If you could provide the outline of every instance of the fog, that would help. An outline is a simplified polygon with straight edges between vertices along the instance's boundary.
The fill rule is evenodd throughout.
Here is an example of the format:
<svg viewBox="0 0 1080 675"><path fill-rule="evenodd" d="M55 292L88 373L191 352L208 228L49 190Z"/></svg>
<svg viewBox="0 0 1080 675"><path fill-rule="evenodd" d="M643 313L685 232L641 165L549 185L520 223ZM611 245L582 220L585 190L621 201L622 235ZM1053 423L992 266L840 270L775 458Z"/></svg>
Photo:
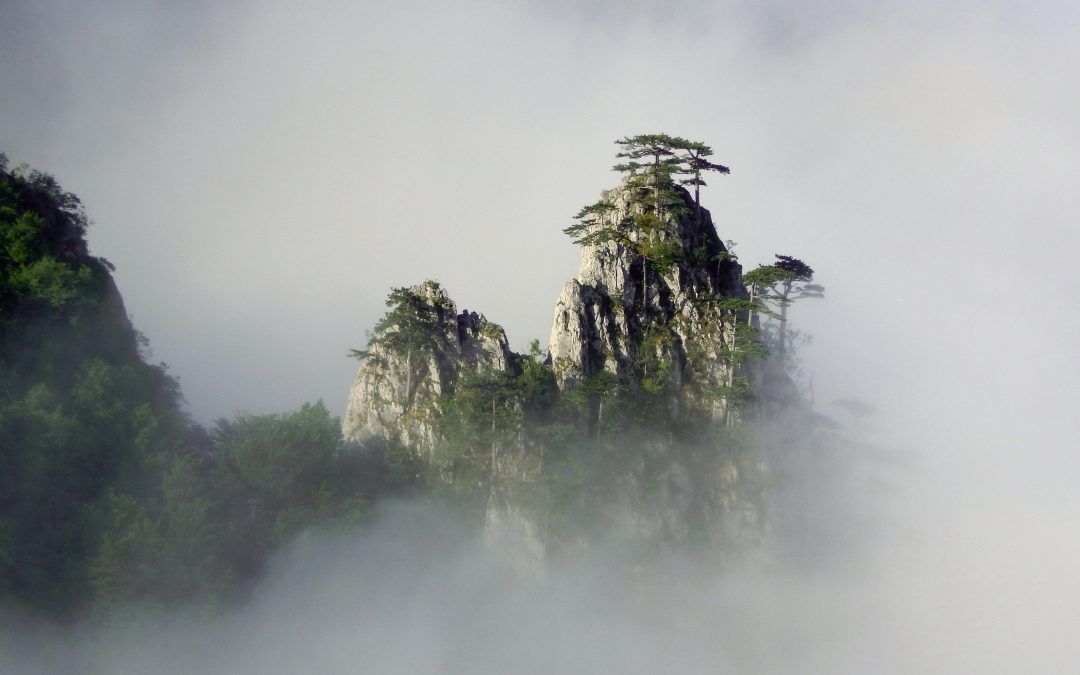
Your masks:
<svg viewBox="0 0 1080 675"><path fill-rule="evenodd" d="M561 230L577 210L613 183L614 139L654 129L707 141L734 173L714 180L703 196L724 239L734 240L745 265L756 266L780 251L807 259L830 289L830 300L799 317L829 360L816 379L825 396L861 395L885 379L901 399L921 378L897 358L877 359L880 348L911 347L913 362L954 351L952 340L986 345L985 354L1023 353L1022 321L963 328L1004 306L1065 299L1078 287L1064 255L1075 242L1078 95L1072 81L1080 55L1068 31L1078 12L1069 4L963 3L664 3L322 3L304 8L285 2L191 4L67 3L53 0L0 8L1 145L10 158L49 171L83 198L93 219L91 249L113 261L130 314L181 383L195 415L205 422L237 411L276 412L319 397L340 414L355 364L343 357L380 315L387 289L436 277L459 303L505 325L515 349L547 337L553 301L576 267L577 251ZM1062 351L1078 333L1076 317L1068 317L1044 346ZM904 346L900 333L913 323L935 326L932 339ZM1027 268L1050 274L1036 300L1017 276Z"/></svg>
<svg viewBox="0 0 1080 675"><path fill-rule="evenodd" d="M809 522L830 552L824 565L784 556L717 569L673 554L640 566L617 541L600 542L591 552L557 560L542 574L522 574L495 542L480 539L447 518L406 503L383 504L372 525L359 532L309 533L279 556L249 604L217 614L197 607L158 615L141 610L137 629L125 613L92 627L50 629L9 620L0 639L0 667L18 673L432 673L581 672L585 673L1008 672L1068 672L1076 662L1075 626L1080 613L1080 593L1073 574L1080 557L1075 527L1076 499L1059 493L1032 500L1022 480L1017 481L1026 500L1002 492L993 472L974 471L964 482L938 480L928 464L901 452L888 461L858 457L865 480L824 482L833 489L848 488L844 503L861 511ZM818 494L802 506L829 515L819 502L837 497Z"/></svg>
<svg viewBox="0 0 1080 675"><path fill-rule="evenodd" d="M552 303L579 255L560 228L613 179L614 138L655 129L708 142L731 171L702 193L720 231L749 267L786 252L813 265L828 297L793 308L793 321L814 340L801 354L820 411L843 418L835 399L857 399L878 411L859 428L863 443L887 452L852 451L857 477L814 525L830 562L717 571L674 560L662 578L624 585L602 560L553 568L545 579L522 581L496 552L405 506L389 509L367 533L313 534L279 559L251 606L177 628L175 617L153 618L140 636L5 628L0 665L18 672L233 672L1064 672L1080 661L1073 639L1080 620L1080 459L1077 272L1080 148L1076 5L1055 2L709 3L320 3L311 9L284 2L171 5L53 2L0 6L0 151L54 174L88 205L92 250L114 262L128 311L181 382L196 418L279 411L319 397L340 414L356 364L343 358L379 317L387 288L437 277L458 303L505 325L515 348L547 335Z"/></svg>

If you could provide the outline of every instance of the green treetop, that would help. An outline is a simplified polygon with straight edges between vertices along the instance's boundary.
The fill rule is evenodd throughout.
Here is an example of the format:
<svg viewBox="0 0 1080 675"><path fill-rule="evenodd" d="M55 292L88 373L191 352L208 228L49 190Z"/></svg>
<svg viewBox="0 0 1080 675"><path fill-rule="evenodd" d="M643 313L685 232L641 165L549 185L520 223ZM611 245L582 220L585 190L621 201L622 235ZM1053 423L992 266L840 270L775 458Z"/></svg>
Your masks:
<svg viewBox="0 0 1080 675"><path fill-rule="evenodd" d="M643 206L652 208L652 213L662 219L668 209L677 208L681 201L675 187L673 176L680 172L680 162L675 153L675 138L664 134L643 134L615 141L624 149L615 156L628 160L613 166L613 170L626 174L628 185L635 194L644 197L641 201ZM645 163L638 160L652 160Z"/></svg>
<svg viewBox="0 0 1080 675"><path fill-rule="evenodd" d="M779 324L778 356L782 364L786 353L787 309L794 300L805 298L824 298L824 286L812 283L814 270L802 260L789 256L775 254L777 261L771 265L763 265L743 275L743 282L750 292L752 301L757 305L771 305L776 307Z"/></svg>
<svg viewBox="0 0 1080 675"><path fill-rule="evenodd" d="M708 171L714 171L721 174L729 174L730 170L727 166L716 164L707 159L713 154L712 148L702 143L681 138L673 138L672 145L679 153L680 173L689 176L679 182L684 186L694 186L694 193L696 212L700 215L700 187L707 185L701 176Z"/></svg>
<svg viewBox="0 0 1080 675"><path fill-rule="evenodd" d="M685 196L679 185L693 185L695 189L695 203L700 214L700 186L705 184L702 176L705 171L730 172L727 167L709 162L712 148L702 143L664 134L642 134L615 141L622 149L616 154L622 161L614 166L613 170L623 173L631 207L622 219L610 218L617 206L607 198L583 207L575 217L576 222L563 230L580 244L592 247L614 241L642 257L642 303L644 307L648 269L664 274L683 257L682 246L678 236L678 217L685 212ZM677 182L677 176L689 176Z"/></svg>
<svg viewBox="0 0 1080 675"><path fill-rule="evenodd" d="M372 331L367 350L351 350L351 356L364 359L372 354L371 348L378 345L404 358L407 372L405 394L406 407L411 402L416 383L429 358L440 346L443 333L440 324L440 296L435 292L428 298L411 288L392 288L385 303L390 308ZM436 282L427 281L425 287L436 292L440 289Z"/></svg>

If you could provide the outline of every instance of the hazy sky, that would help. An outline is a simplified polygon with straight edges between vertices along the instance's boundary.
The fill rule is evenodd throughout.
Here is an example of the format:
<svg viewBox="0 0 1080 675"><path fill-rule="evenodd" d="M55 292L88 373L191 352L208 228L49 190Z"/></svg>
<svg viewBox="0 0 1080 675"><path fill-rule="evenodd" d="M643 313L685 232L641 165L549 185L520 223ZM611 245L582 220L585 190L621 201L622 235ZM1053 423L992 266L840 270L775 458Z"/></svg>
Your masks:
<svg viewBox="0 0 1080 675"><path fill-rule="evenodd" d="M1080 414L1080 275L1074 265L1080 245L1080 45L1076 2L481 2L87 2L42 0L0 5L0 151L53 174L88 206L92 251L113 261L130 315L180 381L197 419L283 410L320 397L339 414L357 364L344 357L380 316L387 289L434 277L459 303L505 325L515 349L547 337L554 299L577 268L578 252L561 231L576 210L611 184L615 138L658 130L708 142L733 171L706 189L703 200L748 267L790 253L812 264L829 297L794 308L794 320L815 338L804 360L822 409L834 398L857 398L878 407L876 439L919 458L906 481L891 483L898 496L869 578L844 587L779 586L703 602L703 612L742 602L751 617L776 607L785 621L767 630L746 629L754 640L799 638L826 672L1053 671L1077 662L1075 628L1080 622ZM411 636L412 614L378 628ZM649 645L633 628L629 644ZM352 630L347 619L327 629Z"/></svg>
<svg viewBox="0 0 1080 675"><path fill-rule="evenodd" d="M82 197L93 220L90 247L113 262L130 315L181 383L197 419L284 410L319 397L340 414L356 363L343 357L380 315L387 289L433 277L444 284L458 303L504 325L517 350L535 336L546 342L554 299L577 265L578 252L561 231L575 211L613 183L614 139L655 129L709 142L734 173L714 180L702 198L748 267L769 260L774 252L798 255L816 268L830 298L795 310L795 319L815 337L806 364L822 397L870 397L886 406L981 377L1019 390L1077 373L1070 351L1080 338L1074 301L1080 285L1069 265L1079 242L1076 179L1080 165L1080 52L1073 39L1080 12L1073 3L941 2L321 2L87 3L47 0L0 7L0 147L12 159L50 172Z"/></svg>

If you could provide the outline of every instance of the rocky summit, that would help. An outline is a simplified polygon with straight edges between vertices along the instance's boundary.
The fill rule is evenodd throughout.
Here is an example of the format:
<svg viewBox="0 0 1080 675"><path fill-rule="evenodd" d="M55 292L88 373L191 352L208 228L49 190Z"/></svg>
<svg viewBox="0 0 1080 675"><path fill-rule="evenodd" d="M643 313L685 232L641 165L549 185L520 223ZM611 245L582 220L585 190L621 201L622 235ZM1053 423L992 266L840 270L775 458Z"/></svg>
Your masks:
<svg viewBox="0 0 1080 675"><path fill-rule="evenodd" d="M717 439L737 423L746 377L739 329L753 324L739 265L716 232L710 213L684 188L672 185L662 208L642 191L641 182L628 179L582 212L590 217L576 228L583 251L577 276L566 283L556 301L548 350L525 355L510 352L504 330L478 313L459 309L434 280L390 292L387 314L371 333L349 400L342 428L346 439L401 449L415 475L459 489L474 489L488 532L505 542L531 567L554 546L582 546L590 528L668 542L706 541L712 550L722 550L737 539L759 538L767 528L760 497L767 462L743 445Z"/></svg>
<svg viewBox="0 0 1080 675"><path fill-rule="evenodd" d="M510 350L504 330L475 311L459 310L438 282L429 280L407 289L398 289L394 292L405 301L403 323L383 322L372 334L365 357L350 391L343 423L343 435L347 440L362 441L385 439L420 449L430 449L436 442L442 396L455 392L455 385L465 372L484 373L509 372L515 356ZM422 331L411 344L403 336L404 331Z"/></svg>
<svg viewBox="0 0 1080 675"><path fill-rule="evenodd" d="M722 386L732 379L733 326L739 317L723 301L749 297L740 280L741 268L717 234L709 210L696 206L686 190L680 190L686 208L673 218L673 241L680 252L676 262L660 270L635 251L632 242L642 234L630 233L630 244L613 241L583 246L578 275L567 282L556 300L547 356L562 391L568 391L602 373L625 379L649 377L647 361L652 359L663 365L663 379L673 398L673 411L681 401L694 402L693 390ZM343 429L346 439L361 441L383 437L409 445L434 443L440 396L453 392L458 379L466 372L514 372L521 356L510 351L504 329L473 310L459 312L444 288L430 280L404 290L411 298L412 310L421 316L416 322L432 332L427 350L414 345L414 354L391 347L388 340L403 328L389 325L372 333L368 350L349 394ZM625 186L602 193L601 200L615 206L597 226L614 225L631 217L640 209L630 198L630 191ZM709 405L725 405L722 399Z"/></svg>
<svg viewBox="0 0 1080 675"><path fill-rule="evenodd" d="M722 383L730 377L725 357L731 346L730 323L725 327L722 301L748 297L740 281L741 269L717 235L709 210L697 206L686 191L679 190L684 208L672 218L670 236L678 254L673 264L663 267L649 263L634 247L646 234L631 230L626 243L614 240L583 246L578 276L565 284L556 302L550 338L550 353L562 388L572 387L601 371L624 377L633 376L644 361L653 358L667 364L668 387L677 395L689 383L704 385ZM629 187L603 192L600 203L612 206L594 226L615 228L641 211L643 206L634 203Z"/></svg>

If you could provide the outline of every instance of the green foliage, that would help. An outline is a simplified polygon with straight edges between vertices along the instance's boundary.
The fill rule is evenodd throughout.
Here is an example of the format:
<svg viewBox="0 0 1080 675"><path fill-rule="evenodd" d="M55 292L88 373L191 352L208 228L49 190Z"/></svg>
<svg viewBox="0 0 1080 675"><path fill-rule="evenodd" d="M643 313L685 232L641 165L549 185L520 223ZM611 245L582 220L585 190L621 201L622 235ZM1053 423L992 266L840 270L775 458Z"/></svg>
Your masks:
<svg viewBox="0 0 1080 675"><path fill-rule="evenodd" d="M666 274L683 259L683 248L680 239L665 223L651 213L637 215L633 219L638 231L638 240L634 243L637 250L655 273L662 275Z"/></svg>
<svg viewBox="0 0 1080 675"><path fill-rule="evenodd" d="M432 311L434 307L429 300L408 288L393 288L385 303L390 309L377 324L373 332L372 342L376 341L395 352L403 353L413 350L419 351L433 348L432 340L438 329L437 315Z"/></svg>
<svg viewBox="0 0 1080 675"><path fill-rule="evenodd" d="M220 421L214 435L219 454L218 461L227 484L228 502L244 505L245 514L241 524L264 547L284 540L318 520L333 518L354 519L362 510L361 495L352 491L349 484L348 457L340 432L340 421L330 415L322 401L315 404L305 404L297 411L283 415L241 416L231 421Z"/></svg>
<svg viewBox="0 0 1080 675"><path fill-rule="evenodd" d="M58 617L85 604L96 588L143 584L141 563L120 571L129 576L100 576L90 560L116 558L151 531L148 510L137 502L155 480L166 456L191 442L195 430L180 408L179 390L162 368L143 363L138 354L138 336L125 318L114 311L118 304L106 261L89 256L84 236L88 222L77 197L64 191L53 177L21 167L9 172L5 161L0 168L0 597Z"/></svg>
<svg viewBox="0 0 1080 675"><path fill-rule="evenodd" d="M814 270L808 265L797 258L776 254L777 262L771 265L763 265L743 275L743 283L751 289L755 298L762 302L773 304L779 308L787 307L796 299L811 297L823 297L824 287L809 282L813 281Z"/></svg>
<svg viewBox="0 0 1080 675"><path fill-rule="evenodd" d="M700 209L700 187L708 185L702 177L704 173L710 171L722 174L730 174L730 169L724 165L716 164L707 159L713 154L712 148L702 143L680 138L671 139L671 145L681 152L682 163L679 173L688 176L680 181L681 186L694 186L696 208Z"/></svg>
<svg viewBox="0 0 1080 675"><path fill-rule="evenodd" d="M707 158L712 155L712 149L702 143L664 134L655 133L625 137L615 142L621 147L616 157L623 160L612 168L624 175L624 188L629 198L625 213L618 216L616 204L606 199L584 207L575 216L576 222L563 230L577 243L586 246L598 246L614 242L641 257L641 301L643 308L646 304L648 272L664 276L686 256L679 234L679 221L688 211L685 193L681 186L693 185L695 189L695 215L700 215L699 188L706 183L701 176L707 171L730 173L727 167L710 162Z"/></svg>
<svg viewBox="0 0 1080 675"><path fill-rule="evenodd" d="M643 134L632 137L626 137L616 143L624 148L616 156L630 160L612 167L617 171L628 174L629 185L640 193L650 195L654 203L654 213L660 217L668 209L681 207L682 197L673 189L675 184L694 187L696 208L700 209L700 187L707 185L702 177L705 172L730 173L730 168L708 161L714 150L703 143L665 134ZM652 159L651 163L641 164L640 159ZM687 176L677 181L676 176Z"/></svg>
<svg viewBox="0 0 1080 675"><path fill-rule="evenodd" d="M443 480L458 487L462 494L471 496L478 506L484 498L498 468L497 459L501 448L506 448L515 440L521 426L523 414L520 383L512 374L505 372L490 373L468 372L460 378L452 395L444 397L441 423L443 439L435 459L435 470L440 473Z"/></svg>
<svg viewBox="0 0 1080 675"><path fill-rule="evenodd" d="M97 554L89 566L90 585L102 608L109 607L143 597L159 588L163 581L161 577L167 558L166 541L160 531L158 523L152 518L145 506L132 496L111 494L106 505L109 516Z"/></svg>
<svg viewBox="0 0 1080 675"><path fill-rule="evenodd" d="M167 462L156 487L141 497L130 494L111 493L106 509L107 519L102 541L89 567L96 607L107 608L120 604L165 605L196 597L222 599L241 593L262 572L266 559L275 548L310 527L355 524L367 514L370 467L346 447L340 435L339 422L320 401L283 415L243 416L219 421L211 437L215 451L208 455L176 453Z"/></svg>
<svg viewBox="0 0 1080 675"><path fill-rule="evenodd" d="M97 300L90 267L75 260L62 260L48 247L45 218L38 212L19 209L19 200L14 195L17 185L10 178L0 177L6 189L0 191L0 275L0 321L11 321L19 310L24 314L37 310L53 311L75 302L93 306Z"/></svg>
<svg viewBox="0 0 1080 675"><path fill-rule="evenodd" d="M257 581L272 551L312 528L353 524L364 519L372 498L411 491L467 511L479 522L490 505L505 497L534 512L546 542L570 546L589 529L609 527L608 504L659 511L665 500L690 501L695 540L708 538L702 513L723 509L731 494L719 494L707 477L735 473L748 496L766 489L756 440L740 425L675 409L691 388L700 406L720 399L734 406L752 394L742 368L765 350L750 316L783 316L788 302L817 293L809 266L789 256L746 275L752 298L696 297L700 312L685 342L656 316L625 317L638 339L627 372L588 372L575 387L560 393L555 369L537 340L504 371L489 372L466 362L445 385L432 419L438 439L432 449L373 443L361 451L342 442L339 423L320 401L281 415L239 415L202 431L182 412L179 388L162 366L147 365L139 356L140 337L116 310L119 306L107 261L89 256L83 236L88 222L79 202L48 175L22 168L10 173L0 154L0 599L61 617L79 610L171 605L197 598L221 601L242 596ZM638 258L644 306L648 275L666 276L688 256L699 265L728 263L731 255L704 244L684 250L678 227L690 217L705 172L729 172L708 160L710 147L659 133L618 140L629 203L624 213L604 199L582 209L566 232L583 245L617 244ZM407 370L405 415L426 413L411 404L432 359L442 358L452 306L435 281L418 287L394 289L365 349L350 350L356 358L403 361ZM712 376L719 363L727 367L727 381ZM487 338L501 337L493 326L480 326ZM682 186L695 186L693 204Z"/></svg>
<svg viewBox="0 0 1080 675"><path fill-rule="evenodd" d="M645 330L640 343L636 360L636 365L639 370L639 379L641 390L651 398L654 398L668 389L671 366L671 351L676 338L669 326L653 325Z"/></svg>
<svg viewBox="0 0 1080 675"><path fill-rule="evenodd" d="M574 217L577 221L562 231L574 239L574 243L586 246L596 246L612 241L626 245L630 242L629 232L625 225L625 221L620 221L611 226L604 227L609 215L616 211L615 204L601 200L593 204L584 206Z"/></svg>
<svg viewBox="0 0 1080 675"><path fill-rule="evenodd" d="M8 216L1 221L3 225L0 253L5 261L5 269L10 270L26 264L40 254L39 249L41 243L38 236L42 229L43 221L39 214L28 211L16 214L15 208L9 206L3 215Z"/></svg>
<svg viewBox="0 0 1080 675"><path fill-rule="evenodd" d="M84 237L87 220L77 197L65 192L51 176L24 168L8 173L5 159L0 165L0 599L57 617L90 607L103 609L131 603L165 605L196 597L224 598L236 594L257 577L268 554L281 543L314 524L354 522L363 515L379 470L342 443L338 422L320 402L281 416L242 416L219 425L210 436L194 425L180 408L180 389L163 367L145 364L138 355L141 338L122 315L107 261L89 256ZM423 351L425 344L409 342L411 331L387 327L391 340ZM396 316L409 328L408 298Z"/></svg>
<svg viewBox="0 0 1080 675"><path fill-rule="evenodd" d="M540 347L539 339L531 340L529 353L519 360L518 365L520 372L517 378L517 385L520 390L525 414L531 416L540 416L549 412L557 399L558 391L554 371L545 361L545 356Z"/></svg>
<svg viewBox="0 0 1080 675"><path fill-rule="evenodd" d="M389 309L376 325L370 337L367 350L350 350L350 356L361 359L371 357L377 346L401 357L405 362L407 370L406 395L406 407L411 405L416 385L426 372L429 359L440 349L443 334L442 323L449 318L452 308L437 282L429 280L422 284L419 292L409 288L393 288L387 298L386 304Z"/></svg>
<svg viewBox="0 0 1080 675"><path fill-rule="evenodd" d="M667 222L685 211L682 196L676 188L675 176L682 170L681 160L676 154L676 138L664 134L643 134L615 141L623 148L616 156L630 160L616 165L612 169L626 175L625 180L634 202L662 222ZM652 161L641 164L641 158Z"/></svg>
<svg viewBox="0 0 1080 675"><path fill-rule="evenodd" d="M824 286L812 283L814 270L801 260L790 256L775 254L777 262L772 265L763 265L743 275L743 282L749 289L751 298L759 312L778 319L777 360L782 368L787 357L787 348L790 342L789 331L787 327L787 309L795 300L807 298L824 298Z"/></svg>
<svg viewBox="0 0 1080 675"><path fill-rule="evenodd" d="M29 303L44 306L50 309L59 309L76 299L83 298L87 301L93 300L86 289L93 282L90 268L84 265L74 269L54 258L43 257L27 265L22 265L13 269L7 281L16 294Z"/></svg>

